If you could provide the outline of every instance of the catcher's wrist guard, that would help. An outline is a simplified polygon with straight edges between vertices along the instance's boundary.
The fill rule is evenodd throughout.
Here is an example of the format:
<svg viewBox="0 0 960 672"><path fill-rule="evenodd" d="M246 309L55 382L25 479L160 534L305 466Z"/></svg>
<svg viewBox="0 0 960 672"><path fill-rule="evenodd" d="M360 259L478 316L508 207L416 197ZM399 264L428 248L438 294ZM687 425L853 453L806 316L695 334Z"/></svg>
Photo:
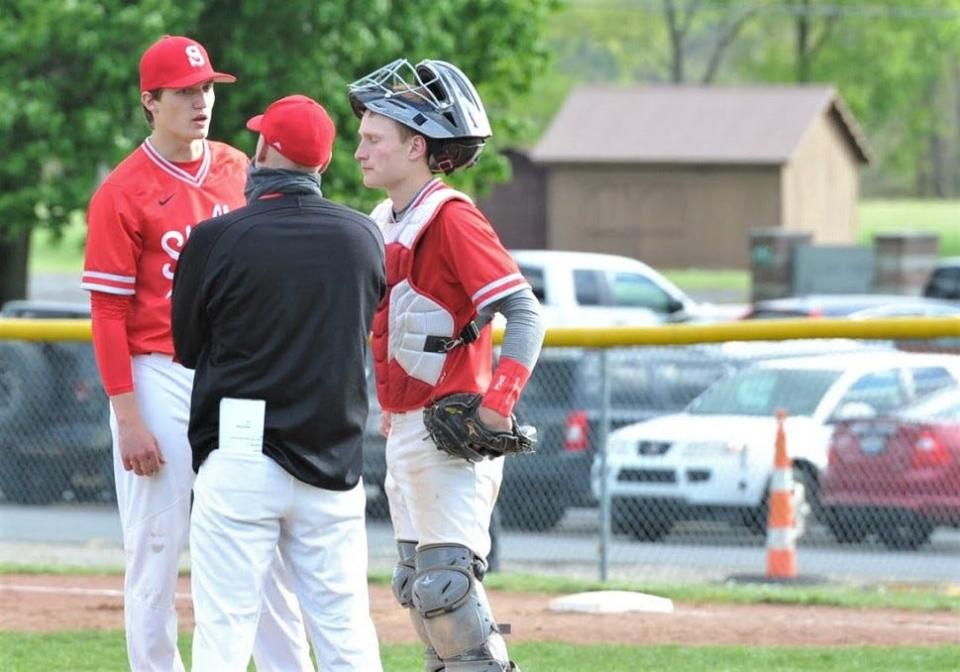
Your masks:
<svg viewBox="0 0 960 672"><path fill-rule="evenodd" d="M508 432L493 431L486 427L479 419L477 414L482 398L479 394L458 393L442 397L424 410L424 424L437 449L472 462L477 462L510 454L534 452L536 440L536 429L528 425L519 425L515 417L511 415L512 429Z"/></svg>
<svg viewBox="0 0 960 672"><path fill-rule="evenodd" d="M482 406L491 409L504 416L510 416L530 375L530 370L519 362L503 355L493 373L492 382L483 398Z"/></svg>

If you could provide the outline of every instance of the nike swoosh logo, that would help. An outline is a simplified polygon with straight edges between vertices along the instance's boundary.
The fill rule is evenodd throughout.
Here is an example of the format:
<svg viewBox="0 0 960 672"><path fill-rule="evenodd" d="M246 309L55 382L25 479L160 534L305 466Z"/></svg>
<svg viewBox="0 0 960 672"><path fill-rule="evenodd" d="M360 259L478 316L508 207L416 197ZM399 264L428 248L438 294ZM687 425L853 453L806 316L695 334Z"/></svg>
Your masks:
<svg viewBox="0 0 960 672"><path fill-rule="evenodd" d="M164 205L172 199L175 195L176 194L172 194L164 199L160 199L158 202L160 206Z"/></svg>

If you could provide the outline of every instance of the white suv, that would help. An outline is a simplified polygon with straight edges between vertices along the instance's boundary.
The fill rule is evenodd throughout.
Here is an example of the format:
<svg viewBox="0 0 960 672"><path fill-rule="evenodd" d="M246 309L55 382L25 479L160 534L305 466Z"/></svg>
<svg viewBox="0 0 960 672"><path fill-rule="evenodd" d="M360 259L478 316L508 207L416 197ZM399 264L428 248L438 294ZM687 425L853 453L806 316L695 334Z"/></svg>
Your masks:
<svg viewBox="0 0 960 672"><path fill-rule="evenodd" d="M693 320L737 319L744 311L739 307L727 309L697 302L652 268L637 259L608 254L546 250L510 250L513 256L543 307L547 326L594 326L625 325L636 326Z"/></svg>
<svg viewBox="0 0 960 672"><path fill-rule="evenodd" d="M834 422L886 413L932 391L958 384L960 377L959 356L872 351L860 353L766 360L719 380L692 401L684 411L623 427L609 434L606 477L614 529L644 540L657 540L668 533L676 521L711 518L729 519L762 533L766 522L766 496L773 469L777 410L787 411L785 426L787 449L794 467L798 513L819 513L819 475L827 467L828 445ZM595 495L600 496L600 453L596 454L592 470L592 485Z"/></svg>

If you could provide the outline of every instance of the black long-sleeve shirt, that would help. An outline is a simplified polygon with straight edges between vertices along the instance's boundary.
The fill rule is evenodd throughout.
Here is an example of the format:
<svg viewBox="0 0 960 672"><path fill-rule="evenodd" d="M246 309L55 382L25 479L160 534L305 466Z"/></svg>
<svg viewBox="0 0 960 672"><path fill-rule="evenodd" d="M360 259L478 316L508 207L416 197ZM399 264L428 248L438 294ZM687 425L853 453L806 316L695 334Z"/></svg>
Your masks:
<svg viewBox="0 0 960 672"><path fill-rule="evenodd" d="M172 313L174 345L180 363L196 370L192 396L189 432L195 472L218 443L220 401L223 397L266 400L263 451L301 481L331 490L351 489L358 482L362 469L362 436L368 411L364 361L372 315L385 291L383 236L367 216L318 196L297 194L259 200L245 207L206 222L194 230L179 259L173 288Z"/></svg>

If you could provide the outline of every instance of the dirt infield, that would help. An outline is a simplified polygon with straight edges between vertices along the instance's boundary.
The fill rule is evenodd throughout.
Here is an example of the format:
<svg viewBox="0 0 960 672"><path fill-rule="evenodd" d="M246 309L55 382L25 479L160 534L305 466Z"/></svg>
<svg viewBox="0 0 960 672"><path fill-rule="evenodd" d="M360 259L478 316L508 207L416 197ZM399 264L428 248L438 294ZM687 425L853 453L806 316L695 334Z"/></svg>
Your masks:
<svg viewBox="0 0 960 672"><path fill-rule="evenodd" d="M499 621L512 623L513 631L507 641L556 641L581 644L617 643L622 644L664 644L837 645L960 645L960 613L929 613L901 610L859 610L822 607L789 607L765 605L676 604L674 614L627 614L605 615L554 613L547 607L554 595L490 592ZM121 576L32 576L0 575L0 630L40 632L70 629L123 629ZM399 643L417 640L405 612L396 606L388 587L371 587L371 608L382 643ZM189 598L189 579L183 578L177 603L182 632L192 629L192 611Z"/></svg>

